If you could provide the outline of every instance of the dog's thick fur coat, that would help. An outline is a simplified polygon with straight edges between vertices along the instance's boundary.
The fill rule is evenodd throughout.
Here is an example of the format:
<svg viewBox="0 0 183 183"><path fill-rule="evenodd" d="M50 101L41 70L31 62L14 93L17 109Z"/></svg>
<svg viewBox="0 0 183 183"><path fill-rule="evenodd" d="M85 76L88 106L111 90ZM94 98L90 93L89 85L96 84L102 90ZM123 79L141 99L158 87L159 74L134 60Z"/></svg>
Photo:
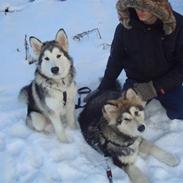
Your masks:
<svg viewBox="0 0 183 183"><path fill-rule="evenodd" d="M61 142L67 142L68 139L65 133L65 127L68 126L73 128L76 126L75 121L75 107L76 85L74 81L75 70L73 64L71 57L68 54L68 41L67 36L64 30L60 29L57 33L54 41L50 41L42 43L40 40L34 37L30 37L30 43L34 52L38 57L34 80L28 85L21 89L20 93L20 97L22 97L26 100L27 106L27 111L26 124L33 129L40 131L49 131L50 124L52 125L58 137Z"/></svg>
<svg viewBox="0 0 183 183"><path fill-rule="evenodd" d="M174 156L167 152L161 149L155 145L142 138L141 134L145 130L144 117L144 103L136 93L130 88L122 98L119 92L115 92L107 91L101 94L89 102L86 107L82 112L79 117L79 121L82 132L85 139L88 143L90 145L99 152L112 158L114 163L121 168L126 172L133 183L148 183L148 180L135 165L135 161L137 157L140 153L144 153L148 155L151 155L170 166L175 166L178 162Z"/></svg>

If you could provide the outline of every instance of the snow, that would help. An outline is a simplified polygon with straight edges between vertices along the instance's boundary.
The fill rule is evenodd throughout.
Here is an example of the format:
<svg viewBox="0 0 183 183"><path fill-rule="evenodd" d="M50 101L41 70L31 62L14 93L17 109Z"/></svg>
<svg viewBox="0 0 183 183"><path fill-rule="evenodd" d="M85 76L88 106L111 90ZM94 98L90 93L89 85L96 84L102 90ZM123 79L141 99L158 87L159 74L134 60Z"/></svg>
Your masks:
<svg viewBox="0 0 183 183"><path fill-rule="evenodd" d="M87 86L93 89L99 84L98 78L102 76L105 68L107 59L109 55L109 48L103 49L102 44L110 44L118 21L117 14L115 8L115 1L111 0L80 0L74 1L68 0L64 1L54 0L36 0L32 2L25 0L0 0L0 26L1 28L0 41L1 58L0 63L0 160L0 183L73 183L94 183L108 182L105 172L106 165L104 157L87 145L82 136L79 129L73 130L67 129L67 134L71 142L67 144L60 143L57 139L55 134L46 134L38 133L26 127L25 123L26 107L17 101L17 96L20 88L31 81L33 77L35 66L27 64L25 60L24 41L24 36L34 36L43 41L54 39L57 31L61 28L64 28L68 35L70 47L69 51L74 60L74 64L77 72L76 79L78 87ZM148 128L144 136L163 148L172 153L180 159L180 164L176 167L169 167L163 164L151 157L139 158L136 164L142 169L152 183L181 183L183 180L183 153L182 149L183 145L181 138L183 138L183 121L179 120L169 120L164 110L158 101L153 100L146 108L146 116ZM114 183L126 182L130 182L126 174L121 170L112 164L109 159L109 164L112 170ZM74 35L90 30L98 28L102 37L101 40L96 32L84 37L81 41L76 41L72 39ZM171 0L172 6L179 12L183 14L183 4L182 0ZM3 10L8 7L11 12L5 15ZM124 72L120 77L122 82L125 78ZM80 110L76 112L79 114Z"/></svg>

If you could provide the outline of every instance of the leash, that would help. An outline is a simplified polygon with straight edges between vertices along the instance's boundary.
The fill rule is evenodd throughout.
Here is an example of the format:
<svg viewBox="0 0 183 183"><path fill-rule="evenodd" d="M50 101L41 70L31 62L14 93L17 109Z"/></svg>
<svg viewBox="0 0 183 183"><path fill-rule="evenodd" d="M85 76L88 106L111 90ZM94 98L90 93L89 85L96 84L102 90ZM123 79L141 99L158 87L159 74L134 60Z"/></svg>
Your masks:
<svg viewBox="0 0 183 183"><path fill-rule="evenodd" d="M112 172L111 168L108 162L110 159L108 156L104 155L104 159L98 162L98 163L94 165L95 168L100 166L101 167L105 170L107 178L109 183L113 183L113 179Z"/></svg>
<svg viewBox="0 0 183 183"><path fill-rule="evenodd" d="M86 104L82 105L81 106L82 100L81 101L83 93L85 95L90 93L91 91L92 90L88 87L82 87L77 90L78 95L79 95L77 104L75 105L75 109L83 108L87 105Z"/></svg>
<svg viewBox="0 0 183 183"><path fill-rule="evenodd" d="M88 104L81 105L81 96L84 94L85 95L90 93L91 91L92 90L88 87L82 87L78 89L77 92L79 96L78 98L78 102L75 106L75 109L83 108ZM108 178L109 183L113 183L113 179L111 167L109 166L108 159L105 155L104 158L105 156L106 167L105 169L107 178Z"/></svg>
<svg viewBox="0 0 183 183"><path fill-rule="evenodd" d="M109 166L108 159L106 159L106 174L109 181L109 183L113 183L113 179L111 167Z"/></svg>

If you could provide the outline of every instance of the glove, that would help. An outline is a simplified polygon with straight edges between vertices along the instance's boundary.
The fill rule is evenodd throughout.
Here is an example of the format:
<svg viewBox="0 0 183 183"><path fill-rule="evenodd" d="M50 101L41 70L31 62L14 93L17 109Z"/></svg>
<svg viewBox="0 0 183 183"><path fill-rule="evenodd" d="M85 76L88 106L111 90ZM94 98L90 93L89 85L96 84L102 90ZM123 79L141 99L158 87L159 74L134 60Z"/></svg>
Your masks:
<svg viewBox="0 0 183 183"><path fill-rule="evenodd" d="M153 83L151 80L150 82L144 83L134 83L133 88L142 99L142 100L147 101L157 96L157 93L153 85Z"/></svg>
<svg viewBox="0 0 183 183"><path fill-rule="evenodd" d="M86 104L87 103L98 95L101 91L97 88L98 89L94 90L87 95L83 100Z"/></svg>

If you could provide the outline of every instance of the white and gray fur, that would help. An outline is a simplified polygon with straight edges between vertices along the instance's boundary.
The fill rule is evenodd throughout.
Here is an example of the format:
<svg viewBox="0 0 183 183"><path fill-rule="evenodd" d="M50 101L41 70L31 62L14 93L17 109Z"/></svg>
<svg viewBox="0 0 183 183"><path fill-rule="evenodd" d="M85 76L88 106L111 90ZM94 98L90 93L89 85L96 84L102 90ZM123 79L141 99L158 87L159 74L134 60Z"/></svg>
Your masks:
<svg viewBox="0 0 183 183"><path fill-rule="evenodd" d="M85 139L88 143L90 145L99 152L107 156L111 157L114 163L121 168L126 172L133 183L148 183L148 180L139 169L135 166L135 162L138 156L142 153L150 155L170 166L174 166L178 164L177 160L174 156L151 143L144 139L141 134L145 131L144 114L144 103L136 93L130 88L122 98L119 92L110 91L106 91L98 96L88 103L86 107L82 112L79 117L79 121L82 133Z"/></svg>
<svg viewBox="0 0 183 183"><path fill-rule="evenodd" d="M65 127L70 126L68 127L74 128L76 127L75 118L75 107L76 85L74 80L75 72L72 59L68 53L68 39L66 34L64 30L60 29L57 33L54 41L50 41L42 43L40 40L34 37L30 37L30 43L34 53L37 57L37 65L34 78L32 82L28 85L22 88L20 92L20 97L25 99L27 106L27 111L26 124L33 129L40 131L49 131L50 124L54 129L58 138L62 142L68 142L68 139L65 133Z"/></svg>

